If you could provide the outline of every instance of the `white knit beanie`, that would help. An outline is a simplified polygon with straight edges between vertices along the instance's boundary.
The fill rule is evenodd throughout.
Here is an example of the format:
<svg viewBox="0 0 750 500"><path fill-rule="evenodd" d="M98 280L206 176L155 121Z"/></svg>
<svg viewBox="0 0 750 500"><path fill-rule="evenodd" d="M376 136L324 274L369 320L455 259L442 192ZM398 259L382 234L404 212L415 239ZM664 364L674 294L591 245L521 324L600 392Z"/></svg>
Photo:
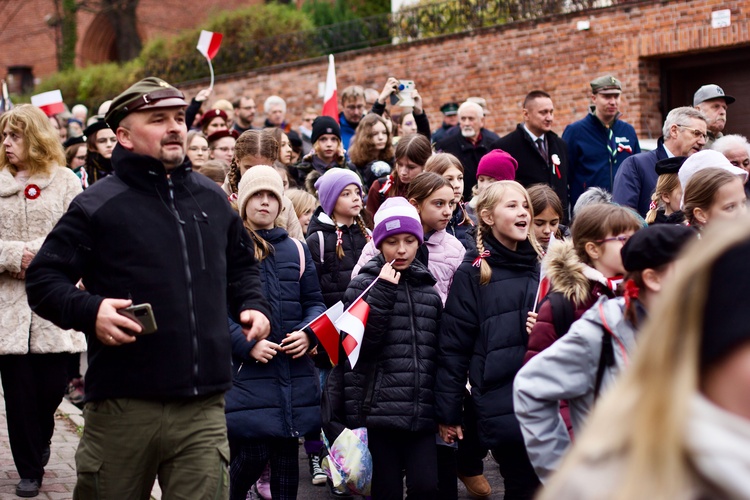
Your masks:
<svg viewBox="0 0 750 500"><path fill-rule="evenodd" d="M279 201L279 214L281 213L283 202L283 181L280 175L274 167L263 165L257 165L247 170L242 176L238 188L238 205L240 216L244 217L245 208L251 197L255 194L261 191L268 191L274 195Z"/></svg>

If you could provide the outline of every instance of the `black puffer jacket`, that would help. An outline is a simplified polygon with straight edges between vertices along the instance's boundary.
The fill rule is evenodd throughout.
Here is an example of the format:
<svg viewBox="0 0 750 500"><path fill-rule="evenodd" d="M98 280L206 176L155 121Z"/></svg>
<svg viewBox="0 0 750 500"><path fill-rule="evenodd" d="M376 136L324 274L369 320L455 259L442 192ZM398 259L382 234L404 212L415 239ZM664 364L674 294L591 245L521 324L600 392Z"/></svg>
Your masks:
<svg viewBox="0 0 750 500"><path fill-rule="evenodd" d="M434 388L437 364L437 338L442 310L442 301L434 288L435 280L424 265L416 260L403 272L398 286L380 279L365 297L370 309L358 362L353 370L342 350L343 362L336 367L329 378L327 390L332 407L342 410L341 419L351 428L366 426L370 428L401 430L416 432L432 432L436 431ZM344 304L349 306L379 274L384 262L383 255L378 255L363 267L359 275L352 282L345 295Z"/></svg>
<svg viewBox="0 0 750 500"><path fill-rule="evenodd" d="M356 222L350 226L341 226L342 238L342 246L344 250L344 259L339 259L336 254L336 245L337 239L335 227L329 216L319 207L311 219L308 229L306 241L317 269L321 289L326 307L330 307L342 299L351 279L352 272L368 240ZM322 244L323 252L321 259L321 234L323 238Z"/></svg>
<svg viewBox="0 0 750 500"><path fill-rule="evenodd" d="M483 237L485 249L491 253L486 259L492 270L491 282L486 285L479 285L479 269L471 264L477 256L477 250L469 251L454 277L453 283L447 300L440 333L439 371L437 376L436 401L439 422L453 425L461 423L462 398L468 373L477 410L480 438L487 447L492 448L511 443L524 443L514 412L512 396L514 377L523 364L528 338L525 327L528 312L533 306L539 279L539 268L537 255L528 240L519 244L516 252L503 247L491 234Z"/></svg>

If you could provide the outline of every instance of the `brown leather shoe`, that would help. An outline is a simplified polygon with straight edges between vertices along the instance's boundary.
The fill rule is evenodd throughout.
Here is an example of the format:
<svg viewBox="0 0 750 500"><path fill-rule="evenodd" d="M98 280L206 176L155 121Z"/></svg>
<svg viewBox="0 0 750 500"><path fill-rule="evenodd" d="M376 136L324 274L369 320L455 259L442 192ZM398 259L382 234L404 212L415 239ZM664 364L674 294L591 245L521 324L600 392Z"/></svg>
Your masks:
<svg viewBox="0 0 750 500"><path fill-rule="evenodd" d="M484 475L482 474L475 476L463 476L459 474L458 477L464 484L469 494L475 498L486 498L490 496L492 491L491 487Z"/></svg>

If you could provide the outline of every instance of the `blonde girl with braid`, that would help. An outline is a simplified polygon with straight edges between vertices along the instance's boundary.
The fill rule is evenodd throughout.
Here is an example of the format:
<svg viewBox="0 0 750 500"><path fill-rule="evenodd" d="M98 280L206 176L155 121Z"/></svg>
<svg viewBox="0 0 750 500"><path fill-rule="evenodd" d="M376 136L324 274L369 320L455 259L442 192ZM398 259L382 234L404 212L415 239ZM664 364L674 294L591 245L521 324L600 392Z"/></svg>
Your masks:
<svg viewBox="0 0 750 500"><path fill-rule="evenodd" d="M258 165L268 165L272 166L277 159L279 148L278 143L270 131L249 130L242 133L236 141L234 155L230 164L230 168L222 188L226 193L231 204L237 210L238 187L242 176L247 170ZM292 238L304 241L304 235L290 199L282 194L282 210L279 219L279 226L285 229Z"/></svg>
<svg viewBox="0 0 750 500"><path fill-rule="evenodd" d="M475 250L469 251L454 277L443 314L439 339L438 366L436 389L436 413L441 437L449 444L463 439L464 426L474 425L478 429L480 441L491 450L505 480L505 490L507 498L531 498L540 484L527 455L519 424L513 409L513 381L524 360L528 337L526 326L527 319L533 308L539 280L539 257L542 251L530 230L534 215L530 198L526 190L515 181L499 181L487 187L477 199L478 227ZM476 409L476 422L462 422L463 397L468 371L471 390L471 399Z"/></svg>

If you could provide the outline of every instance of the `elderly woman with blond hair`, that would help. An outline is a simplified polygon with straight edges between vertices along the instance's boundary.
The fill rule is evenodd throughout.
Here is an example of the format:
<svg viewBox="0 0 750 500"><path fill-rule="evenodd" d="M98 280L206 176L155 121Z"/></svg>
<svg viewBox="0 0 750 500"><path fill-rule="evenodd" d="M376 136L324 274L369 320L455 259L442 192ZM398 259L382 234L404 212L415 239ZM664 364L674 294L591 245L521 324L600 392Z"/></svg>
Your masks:
<svg viewBox="0 0 750 500"><path fill-rule="evenodd" d="M86 351L86 342L82 333L62 330L32 312L27 302L25 287L26 270L48 234L65 211L73 198L82 191L81 181L66 165L65 157L58 135L43 112L32 105L20 105L0 116L0 128L3 140L0 146L0 248L0 336L0 372L4 393L9 439L14 461L21 480L16 487L16 495L24 497L37 496L50 452L49 446L54 429L54 415L66 389L68 353ZM59 258L81 258L77 254Z"/></svg>

